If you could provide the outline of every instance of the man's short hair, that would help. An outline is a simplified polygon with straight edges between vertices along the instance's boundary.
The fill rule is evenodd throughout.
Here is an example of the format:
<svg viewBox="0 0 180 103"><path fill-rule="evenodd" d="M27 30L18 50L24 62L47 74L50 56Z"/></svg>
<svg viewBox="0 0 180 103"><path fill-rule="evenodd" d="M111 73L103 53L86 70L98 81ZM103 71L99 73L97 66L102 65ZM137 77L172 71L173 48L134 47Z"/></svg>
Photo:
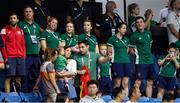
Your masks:
<svg viewBox="0 0 180 103"><path fill-rule="evenodd" d="M87 88L89 85L93 85L94 83L98 88L99 86L98 82L94 80L91 80L87 82Z"/></svg>
<svg viewBox="0 0 180 103"><path fill-rule="evenodd" d="M170 101L175 99L173 94L169 93L167 93L163 95L162 101L170 102Z"/></svg>
<svg viewBox="0 0 180 103"><path fill-rule="evenodd" d="M19 20L19 17L17 13L15 12L11 12L9 15L9 17L13 15L17 15L16 16Z"/></svg>
<svg viewBox="0 0 180 103"><path fill-rule="evenodd" d="M141 16L137 16L135 19L136 23L138 21L136 20L142 19L144 21L146 20Z"/></svg>
<svg viewBox="0 0 180 103"><path fill-rule="evenodd" d="M78 45L82 44L89 45L89 42L86 40L81 40L83 41L79 41L78 44Z"/></svg>
<svg viewBox="0 0 180 103"><path fill-rule="evenodd" d="M123 93L121 92L125 89L121 86L119 87L117 87L113 89L112 94L115 99L116 95L117 97L119 93Z"/></svg>
<svg viewBox="0 0 180 103"><path fill-rule="evenodd" d="M116 4L115 1L108 1L106 4L106 10L110 8L110 6L111 8L113 4Z"/></svg>

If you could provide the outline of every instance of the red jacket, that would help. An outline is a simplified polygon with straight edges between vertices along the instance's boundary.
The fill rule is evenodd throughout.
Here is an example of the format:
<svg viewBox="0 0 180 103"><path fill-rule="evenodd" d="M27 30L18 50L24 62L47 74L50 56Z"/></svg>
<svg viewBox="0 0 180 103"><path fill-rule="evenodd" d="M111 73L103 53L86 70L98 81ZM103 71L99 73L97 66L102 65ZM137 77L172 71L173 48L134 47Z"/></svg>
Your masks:
<svg viewBox="0 0 180 103"><path fill-rule="evenodd" d="M4 47L2 49L2 54L5 60L9 57L21 57L25 58L26 53L25 49L26 51L25 47L24 34L22 29L21 29L17 26L14 28L10 27L10 25L8 25L4 27L1 31L2 38L4 42Z"/></svg>

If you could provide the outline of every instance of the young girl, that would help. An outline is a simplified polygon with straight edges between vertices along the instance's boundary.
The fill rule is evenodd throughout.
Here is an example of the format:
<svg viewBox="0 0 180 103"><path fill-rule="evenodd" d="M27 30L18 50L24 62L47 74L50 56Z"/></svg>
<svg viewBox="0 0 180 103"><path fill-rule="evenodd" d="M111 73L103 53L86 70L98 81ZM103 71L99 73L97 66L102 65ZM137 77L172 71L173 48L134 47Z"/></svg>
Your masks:
<svg viewBox="0 0 180 103"><path fill-rule="evenodd" d="M127 27L125 23L120 23L117 29L117 31L118 31L116 35L114 35L108 40L108 44L112 46L113 50L113 54L114 56L112 60L112 76L114 80L114 88L116 87L120 87L122 85L125 90L127 95L128 95L128 87L129 77L131 73L131 66L129 57L128 53L129 49L128 47L129 43L129 39L124 36L126 34L127 28L125 27Z"/></svg>
<svg viewBox="0 0 180 103"><path fill-rule="evenodd" d="M44 62L41 66L40 70L40 74L38 78L34 88L32 89L35 91L39 90L38 89L38 85L40 82L41 80L44 88L43 89L45 96L45 101L48 102L56 102L56 98L57 94L61 93L60 92L58 87L56 83L55 75L54 64L52 63L57 57L57 51L52 49L46 49L45 53L44 56L45 54Z"/></svg>
<svg viewBox="0 0 180 103"><path fill-rule="evenodd" d="M91 34L92 26L92 22L90 20L86 20L85 22L84 20L84 27L83 25L84 30L84 34L82 34L79 36L79 40L77 41L80 41L87 40L89 44L89 50L90 52L94 52L98 53L99 51L98 47L97 38L93 35Z"/></svg>
<svg viewBox="0 0 180 103"><path fill-rule="evenodd" d="M165 90L168 90L166 91L172 94L174 94L174 91L175 87L174 89L176 82L176 69L179 69L180 67L180 60L178 54L178 50L175 44L173 43L171 43L168 48L168 54L165 56L160 57L159 61L158 59L158 64L162 67L160 68L159 81L158 79L159 83L158 93L157 95L158 97L162 97L164 94Z"/></svg>

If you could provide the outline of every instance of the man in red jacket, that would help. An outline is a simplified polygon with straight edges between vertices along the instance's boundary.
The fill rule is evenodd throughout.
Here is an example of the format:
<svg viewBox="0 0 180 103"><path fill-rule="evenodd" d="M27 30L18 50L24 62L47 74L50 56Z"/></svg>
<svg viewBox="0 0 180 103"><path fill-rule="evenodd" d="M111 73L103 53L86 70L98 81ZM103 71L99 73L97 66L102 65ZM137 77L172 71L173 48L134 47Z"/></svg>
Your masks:
<svg viewBox="0 0 180 103"><path fill-rule="evenodd" d="M1 31L2 38L4 42L4 47L2 49L3 58L4 58L6 65L6 77L4 86L5 88L5 92L10 92L10 83L12 78L15 77L15 83L19 85L20 87L21 83L21 76L24 76L25 74L25 49L24 34L22 30L17 25L18 21L19 21L18 17L16 13L11 13L9 17L9 25L6 25Z"/></svg>

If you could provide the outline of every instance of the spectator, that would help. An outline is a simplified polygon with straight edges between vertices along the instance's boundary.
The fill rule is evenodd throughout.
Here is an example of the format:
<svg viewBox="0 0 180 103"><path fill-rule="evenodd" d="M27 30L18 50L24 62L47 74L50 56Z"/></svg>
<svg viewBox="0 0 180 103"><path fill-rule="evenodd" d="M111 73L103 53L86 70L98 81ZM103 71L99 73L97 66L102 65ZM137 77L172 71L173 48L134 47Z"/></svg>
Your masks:
<svg viewBox="0 0 180 103"><path fill-rule="evenodd" d="M69 100L67 94L63 93L59 93L61 94L58 94L56 98L56 102L58 102L69 103Z"/></svg>
<svg viewBox="0 0 180 103"><path fill-rule="evenodd" d="M91 21L90 20L86 20L85 22L84 20L84 26L83 24L84 31L85 32L78 37L78 41L80 41L87 40L89 44L89 50L90 52L94 52L99 53L98 42L97 44L97 39L93 34L92 36L91 29L92 31L92 26L93 26Z"/></svg>
<svg viewBox="0 0 180 103"><path fill-rule="evenodd" d="M75 30L75 34L78 34L79 35L83 33L83 23L84 21L89 19L90 9L85 6L84 1L85 0L74 0L74 2L70 3L68 7L67 14L67 21L70 21L74 23Z"/></svg>
<svg viewBox="0 0 180 103"><path fill-rule="evenodd" d="M134 3L133 3L129 5L128 6L128 14L129 12L128 17L129 15L128 20L128 24L132 32L134 32L136 29L135 23L135 19L140 13L140 9L138 4Z"/></svg>
<svg viewBox="0 0 180 103"><path fill-rule="evenodd" d="M79 36L75 35L75 31L74 24L71 22L67 22L66 25L66 33L61 35L61 39L65 41L65 46L71 46L72 54L73 56L73 53L78 52L79 52L78 45L78 37Z"/></svg>
<svg viewBox="0 0 180 103"><path fill-rule="evenodd" d="M123 87L116 87L115 89L114 87L112 94L114 98L114 99L109 102L110 103L120 103L124 102L126 95L127 95Z"/></svg>
<svg viewBox="0 0 180 103"><path fill-rule="evenodd" d="M15 76L15 84L17 84L18 88L21 89L21 78L26 75L25 68L25 56L26 58L25 50L25 46L24 35L23 31L17 24L19 21L19 19L16 13L15 14L14 12L10 14L9 19L9 25L6 25L1 31L2 38L4 42L5 45L4 46L2 49L3 57L5 61L6 65L6 77L4 86L5 88L5 92L10 92L10 86L11 82ZM2 56L1 59L2 61Z"/></svg>
<svg viewBox="0 0 180 103"><path fill-rule="evenodd" d="M78 102L81 103L88 103L93 102L94 103L95 102L100 103L104 103L104 100L101 98L97 96L96 95L97 91L98 93L98 85L97 81L93 80L89 80L91 81L88 81L87 85L88 89L88 95L83 98L80 98L82 99Z"/></svg>
<svg viewBox="0 0 180 103"><path fill-rule="evenodd" d="M179 17L180 13L179 15L180 4L180 0L171 0L170 5L171 10L168 15L167 17L167 21L168 33L169 43L174 42L176 42L177 41L179 37L180 23L179 24L180 20L180 15Z"/></svg>
<svg viewBox="0 0 180 103"><path fill-rule="evenodd" d="M102 63L104 64L99 64L100 72L100 76L99 80L100 86L100 90L102 93L102 95L111 95L112 93L112 82L111 78L112 80L111 75L111 71L110 73L111 65L109 60L108 62ZM108 49L108 46L105 44L100 44L99 47L100 51L100 55L104 57L108 56L108 51L107 53Z"/></svg>
<svg viewBox="0 0 180 103"><path fill-rule="evenodd" d="M162 99L162 103L174 103L174 99L175 99L173 94L169 93L165 93L167 94L164 94Z"/></svg>
<svg viewBox="0 0 180 103"><path fill-rule="evenodd" d="M42 32L41 35L41 39L40 37L41 41L42 49L44 52L46 48L58 49L56 48L60 47L60 36L58 32L56 32L57 27L58 23L58 20L56 18L52 17L48 20L48 25L47 29Z"/></svg>
<svg viewBox="0 0 180 103"><path fill-rule="evenodd" d="M108 39L113 35L115 34L115 29L117 28L117 24L118 26L120 22L123 22L119 15L118 14L114 12L116 8L116 3L113 1L108 1L106 4L106 11L105 15L104 13L102 17L96 25L98 30L96 31L97 33L98 39L99 39L101 40L97 40L101 43L107 43Z"/></svg>
<svg viewBox="0 0 180 103"><path fill-rule="evenodd" d="M50 17L50 12L48 8L45 4L45 1L43 0L34 0L33 5L32 3L32 7L34 12L34 20L39 24L41 31L41 32L45 30L47 25L48 24L46 24L48 20Z"/></svg>
<svg viewBox="0 0 180 103"><path fill-rule="evenodd" d="M46 49L45 53L45 57L44 62L41 66L40 70L41 74L40 74L34 87L33 90L35 93L38 89L38 86L40 82L42 83L43 87L43 92L45 96L45 101L48 102L56 102L56 97L58 93L59 95L60 91L56 83L55 72L54 68L54 64L52 63L57 57L57 51L52 49Z"/></svg>
<svg viewBox="0 0 180 103"><path fill-rule="evenodd" d="M35 83L36 83L36 78L38 77L40 70L40 62L39 53L40 47L39 43L40 33L40 28L38 24L34 21L34 15L33 10L30 6L26 6L24 9L24 20L22 21L20 21L19 26L24 32L25 43L26 49L26 75L23 80L23 83L22 88L23 92L31 92L33 88Z"/></svg>
<svg viewBox="0 0 180 103"><path fill-rule="evenodd" d="M132 87L129 94L129 99L130 97L129 101L125 102L128 103L137 103L137 100L140 98L141 94L139 87L139 86L136 85Z"/></svg>
<svg viewBox="0 0 180 103"><path fill-rule="evenodd" d="M128 8L129 17L128 20L128 24L132 32L135 32L137 28L135 24L137 23L135 23L135 19L138 15L139 17L140 11L140 9L138 4L134 3L133 3L129 5ZM151 11L148 16L148 18L146 18L145 25L145 27L147 27L150 21L151 19L152 21L153 14Z"/></svg>
<svg viewBox="0 0 180 103"><path fill-rule="evenodd" d="M136 17L136 23L137 29L131 36L130 41L130 45L129 45L131 53L135 54L136 56L136 62L135 60L136 68L136 78L137 76L135 83L136 84L140 87L141 83L142 80L146 80L147 84L146 89L146 95L147 97L151 97L152 95L153 78L154 69L153 66L153 60L151 50L152 39L151 36L151 32L145 29L145 22L143 18L144 17L138 16L140 17Z"/></svg>
<svg viewBox="0 0 180 103"><path fill-rule="evenodd" d="M128 86L129 78L131 74L131 66L129 56L128 54L129 50L129 39L124 36L126 34L127 28L126 24L124 23L120 23L118 26L117 31L118 31L116 35L114 35L108 40L108 44L112 46L113 50L113 56L114 54L112 61L112 74L114 82L114 88L116 87L120 87L122 85L125 89L127 96L128 94Z"/></svg>
<svg viewBox="0 0 180 103"><path fill-rule="evenodd" d="M80 53L76 54L74 57L74 58L77 62L77 75L75 79L75 83L76 91L77 94L80 94L80 90L79 87L80 83L80 79L81 75L85 74L85 71L81 69L83 68L81 67L87 67L90 73L91 80L97 80L97 72L96 67L97 69L97 63L104 63L110 60L111 59L111 55L109 53L109 56L105 57L100 57L100 55L98 53L92 52L89 51L89 45L87 41L85 40L86 41L82 41L78 43L79 45Z"/></svg>
<svg viewBox="0 0 180 103"><path fill-rule="evenodd" d="M171 1L172 0L166 0L166 4L165 8L161 9L159 13L159 22L161 25L161 27L167 27L166 20L167 16L170 11L170 6L169 5Z"/></svg>
<svg viewBox="0 0 180 103"><path fill-rule="evenodd" d="M5 63L2 53L2 48L4 47L4 43L1 35L0 36L0 69L5 69Z"/></svg>
<svg viewBox="0 0 180 103"><path fill-rule="evenodd" d="M148 23L146 28L149 30L153 27L157 26L159 24L154 20L152 20L152 17L149 23ZM147 9L145 12L144 17L145 15L145 22L146 22L151 14L154 16L154 14L152 10L151 9Z"/></svg>
<svg viewBox="0 0 180 103"><path fill-rule="evenodd" d="M161 67L159 77L159 81L158 79L159 83L158 93L157 95L158 97L162 97L164 94L164 93L166 89L169 93L174 94L174 90L176 85L176 77L175 79L176 70L180 68L180 61L179 57L175 43L171 43L168 48L168 53L166 56L162 56L159 60L158 63Z"/></svg>

